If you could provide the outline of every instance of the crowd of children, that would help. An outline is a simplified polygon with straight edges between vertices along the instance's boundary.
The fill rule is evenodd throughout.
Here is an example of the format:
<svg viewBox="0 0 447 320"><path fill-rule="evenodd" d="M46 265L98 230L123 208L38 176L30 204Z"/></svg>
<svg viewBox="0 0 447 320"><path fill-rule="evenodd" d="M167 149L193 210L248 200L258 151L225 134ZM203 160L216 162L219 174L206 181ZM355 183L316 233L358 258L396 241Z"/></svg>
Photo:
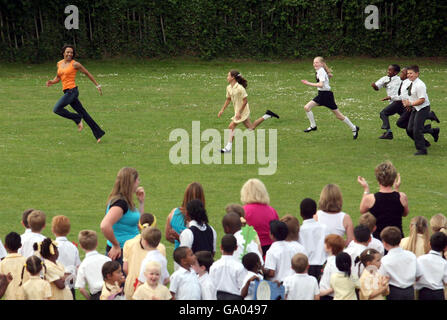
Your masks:
<svg viewBox="0 0 447 320"><path fill-rule="evenodd" d="M353 231L354 239L348 243L342 236L329 233L326 225L314 218L317 212L317 203L308 197L300 203L301 226L298 218L289 214L270 222L270 233L273 243L264 256L255 230L245 222L243 206L233 204L226 208L227 213L222 219L224 234L220 242L221 257L215 260L217 232L209 225L205 209L200 200L194 200L186 205L192 221L180 239L181 244L173 251L173 259L176 263L175 272L169 274L165 247L161 242L162 234L156 225L156 217L147 213L141 215L139 225L140 235L126 242L123 251L123 264L97 251L98 237L94 230L81 230L78 235L79 246L86 254L81 263L78 247L66 239L70 229L70 220L64 216L53 216L51 228L55 241L42 235L46 222L45 212L32 209L23 212L22 223L26 230L22 236L15 232L7 234L0 246L4 253L0 265L0 295L9 300L76 300L75 288L88 300L257 300L257 288L264 280L283 290L283 298L287 300L444 300L447 281L447 262L445 258L447 251L447 218L440 213L429 219L419 216L411 220L409 237L403 238L400 228L389 226L380 231L380 240L373 237L376 221L371 213L362 214Z"/></svg>

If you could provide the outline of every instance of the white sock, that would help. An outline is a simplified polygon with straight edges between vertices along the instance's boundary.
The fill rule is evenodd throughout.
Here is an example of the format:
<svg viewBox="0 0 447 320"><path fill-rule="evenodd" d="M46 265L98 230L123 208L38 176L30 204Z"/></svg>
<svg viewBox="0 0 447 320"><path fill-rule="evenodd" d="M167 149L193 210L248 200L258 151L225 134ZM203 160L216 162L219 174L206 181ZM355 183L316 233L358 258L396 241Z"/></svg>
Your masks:
<svg viewBox="0 0 447 320"><path fill-rule="evenodd" d="M267 120L267 119L272 117L272 116L265 114L261 117L265 120Z"/></svg>
<svg viewBox="0 0 447 320"><path fill-rule="evenodd" d="M312 128L316 127L316 125L313 113L312 111L308 111L310 112L306 112L306 114L310 122L311 127L314 127Z"/></svg>
<svg viewBox="0 0 447 320"><path fill-rule="evenodd" d="M231 150L232 148L232 142L228 142L226 146L225 147L226 150Z"/></svg>
<svg viewBox="0 0 447 320"><path fill-rule="evenodd" d="M353 124L352 123L349 119L349 118L345 116L345 119L342 121L345 123L350 127L352 131L356 131L356 126Z"/></svg>

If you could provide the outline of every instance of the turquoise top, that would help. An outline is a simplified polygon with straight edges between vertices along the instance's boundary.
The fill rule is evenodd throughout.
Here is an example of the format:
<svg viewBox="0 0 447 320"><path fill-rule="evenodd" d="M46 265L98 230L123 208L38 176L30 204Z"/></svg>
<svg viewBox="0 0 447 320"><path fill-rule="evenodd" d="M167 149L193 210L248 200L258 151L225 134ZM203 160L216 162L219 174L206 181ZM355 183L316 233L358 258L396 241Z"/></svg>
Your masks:
<svg viewBox="0 0 447 320"><path fill-rule="evenodd" d="M140 233L138 227L140 217L140 213L136 208L133 212L129 207L128 211L123 214L122 218L115 223L112 228L114 233L115 237L119 243L121 248L123 248L124 244L127 240L132 239ZM112 244L108 239L106 244L112 247ZM110 206L110 204L107 206L106 215L109 210Z"/></svg>
<svg viewBox="0 0 447 320"><path fill-rule="evenodd" d="M182 231L186 229L187 228L185 222L184 217L180 209L178 208L176 208L173 214L171 221L171 226L175 232L176 232L180 235ZM175 250L178 246L179 248L180 242L177 240L175 240Z"/></svg>

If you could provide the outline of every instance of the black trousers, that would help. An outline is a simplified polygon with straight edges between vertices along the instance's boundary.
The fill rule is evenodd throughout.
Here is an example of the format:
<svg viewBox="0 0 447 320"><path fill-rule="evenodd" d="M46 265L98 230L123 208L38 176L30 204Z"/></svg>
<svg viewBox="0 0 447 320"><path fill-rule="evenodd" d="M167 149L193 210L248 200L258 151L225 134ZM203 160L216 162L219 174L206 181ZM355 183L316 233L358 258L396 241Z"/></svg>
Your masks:
<svg viewBox="0 0 447 320"><path fill-rule="evenodd" d="M217 300L245 300L239 295L237 295L218 290L216 294Z"/></svg>
<svg viewBox="0 0 447 320"><path fill-rule="evenodd" d="M411 286L407 288L400 288L395 286L389 285L390 293L387 297L387 300L413 300L415 299L414 294L414 288L415 287Z"/></svg>
<svg viewBox="0 0 447 320"><path fill-rule="evenodd" d="M83 118L91 129L94 136L97 139L101 138L105 133L99 126L91 117L82 105L78 98L79 94L77 86L76 88L68 89L64 90L64 94L58 101L54 107L53 112L65 118L72 120L78 125ZM65 109L66 105L70 105L77 113L72 113Z"/></svg>
<svg viewBox="0 0 447 320"><path fill-rule="evenodd" d="M424 126L425 121L429 115L430 111L430 106L428 106L423 108L418 111L414 108L411 112L407 129L407 134L414 140L416 149L419 150L426 151L426 146L424 137L424 133L433 133L433 129L427 127L429 126Z"/></svg>
<svg viewBox="0 0 447 320"><path fill-rule="evenodd" d="M405 108L402 103L402 101L394 101L391 103L380 112L380 117L382 120L382 129L390 129L390 124L389 119L388 117L397 113L397 114L401 115L405 112Z"/></svg>
<svg viewBox="0 0 447 320"><path fill-rule="evenodd" d="M445 300L444 291L443 289L438 290L434 290L426 288L422 288L418 293L419 293L419 300Z"/></svg>
<svg viewBox="0 0 447 320"><path fill-rule="evenodd" d="M308 270L308 274L316 278L318 283L319 283L322 273L323 265L310 265Z"/></svg>

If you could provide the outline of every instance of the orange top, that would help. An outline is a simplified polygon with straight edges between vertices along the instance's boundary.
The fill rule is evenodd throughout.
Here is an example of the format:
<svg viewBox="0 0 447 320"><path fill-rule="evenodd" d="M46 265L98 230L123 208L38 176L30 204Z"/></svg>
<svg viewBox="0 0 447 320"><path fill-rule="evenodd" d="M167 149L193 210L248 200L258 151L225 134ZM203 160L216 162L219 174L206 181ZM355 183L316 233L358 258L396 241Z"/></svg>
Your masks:
<svg viewBox="0 0 447 320"><path fill-rule="evenodd" d="M67 89L71 89L75 87L76 87L75 80L76 75L77 71L73 66L74 60L72 60L69 64L69 65L64 68L62 68L62 64L65 60L62 60L57 63L58 68L57 73L58 77L60 78L62 82L63 90Z"/></svg>

